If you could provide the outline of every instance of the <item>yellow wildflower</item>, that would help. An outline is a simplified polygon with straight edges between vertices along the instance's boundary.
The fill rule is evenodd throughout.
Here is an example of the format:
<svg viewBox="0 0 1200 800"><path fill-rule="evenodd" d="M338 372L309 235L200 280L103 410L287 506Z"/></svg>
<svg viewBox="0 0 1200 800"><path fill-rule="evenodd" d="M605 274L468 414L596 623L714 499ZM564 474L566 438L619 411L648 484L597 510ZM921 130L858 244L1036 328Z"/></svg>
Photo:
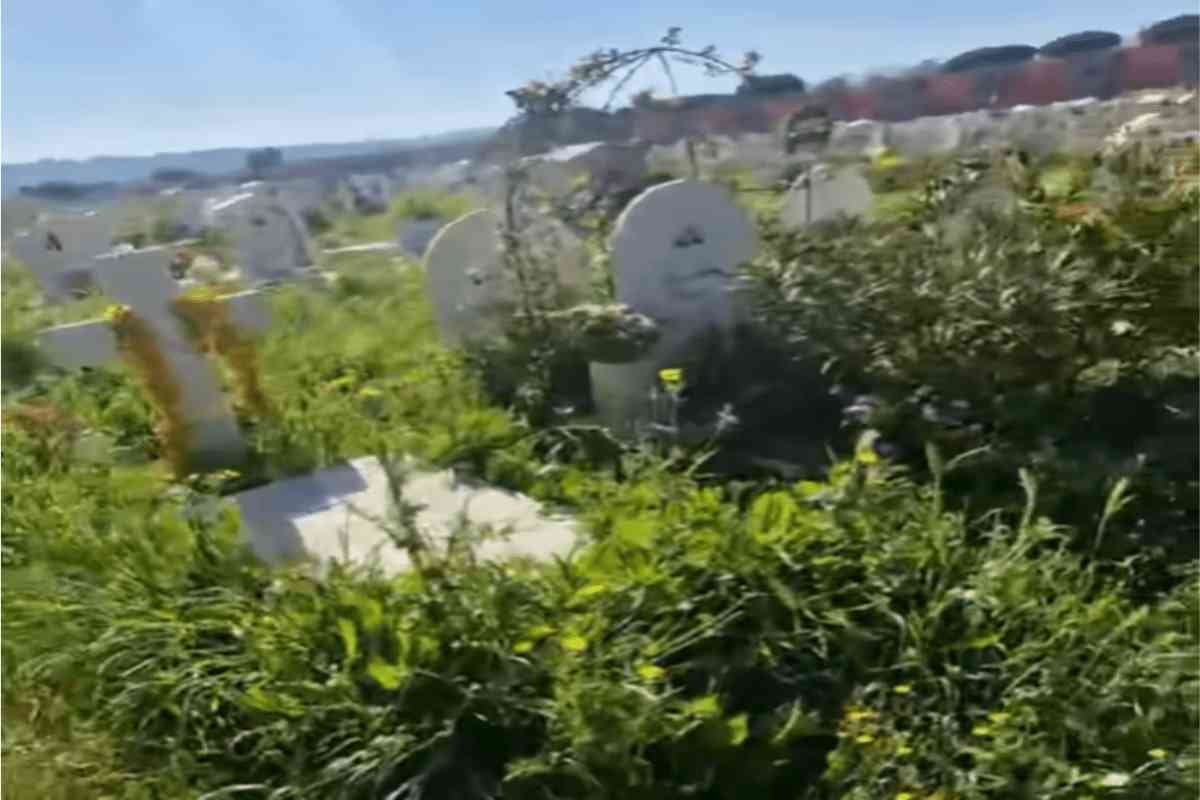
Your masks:
<svg viewBox="0 0 1200 800"><path fill-rule="evenodd" d="M667 368L659 371L659 378L667 391L671 393L676 393L680 391L683 385L683 370L680 368Z"/></svg>

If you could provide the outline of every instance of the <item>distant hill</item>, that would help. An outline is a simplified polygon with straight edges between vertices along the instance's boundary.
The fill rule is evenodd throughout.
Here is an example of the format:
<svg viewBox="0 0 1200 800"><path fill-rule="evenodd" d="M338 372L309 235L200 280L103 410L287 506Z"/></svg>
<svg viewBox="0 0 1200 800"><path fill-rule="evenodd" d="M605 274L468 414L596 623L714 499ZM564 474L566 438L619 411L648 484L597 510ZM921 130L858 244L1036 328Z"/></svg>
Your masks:
<svg viewBox="0 0 1200 800"><path fill-rule="evenodd" d="M209 174L225 174L237 171L244 166L247 153L256 148L225 148L219 149L173 153L162 153L149 156L103 156L82 160L45 159L35 162L0 165L0 186L5 197L16 194L19 188L49 182L95 183L141 181L160 168L175 168ZM313 144L281 147L286 163L320 159L339 158L416 150L447 145L481 143L496 132L496 128L475 128L410 139L380 140L351 143Z"/></svg>

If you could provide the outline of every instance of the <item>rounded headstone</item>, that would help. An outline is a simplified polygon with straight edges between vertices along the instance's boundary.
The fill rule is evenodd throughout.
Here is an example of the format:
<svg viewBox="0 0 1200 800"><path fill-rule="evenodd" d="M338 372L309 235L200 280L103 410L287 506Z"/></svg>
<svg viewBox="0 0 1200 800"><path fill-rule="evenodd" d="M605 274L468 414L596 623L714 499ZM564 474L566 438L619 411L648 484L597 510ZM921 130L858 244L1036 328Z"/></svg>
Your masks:
<svg viewBox="0 0 1200 800"><path fill-rule="evenodd" d="M758 242L754 226L721 186L693 180L676 180L657 185L640 194L619 216L611 242L611 260L617 301L654 320L661 335L645 359L631 364L591 364L593 396L599 417L621 435L631 433L639 423L647 421L649 394L655 387L659 369L678 367L705 354L694 352L700 337L715 333L723 345L744 311L736 296L738 268L758 255Z"/></svg>
<svg viewBox="0 0 1200 800"><path fill-rule="evenodd" d="M466 214L442 228L431 240L425 256L426 286L443 339L451 345L499 333L519 302L520 295L515 277L507 270L502 257L498 215L486 208ZM534 254L533 264L548 264L540 257L539 244L552 248L555 288L560 298L586 294L589 258L584 244L553 220L542 220L524 231L527 246Z"/></svg>
<svg viewBox="0 0 1200 800"><path fill-rule="evenodd" d="M819 165L800 176L790 190L780 216L781 221L789 227L798 228L828 220L841 216L858 217L867 213L872 206L874 199L869 183L855 168L832 169L826 165Z"/></svg>

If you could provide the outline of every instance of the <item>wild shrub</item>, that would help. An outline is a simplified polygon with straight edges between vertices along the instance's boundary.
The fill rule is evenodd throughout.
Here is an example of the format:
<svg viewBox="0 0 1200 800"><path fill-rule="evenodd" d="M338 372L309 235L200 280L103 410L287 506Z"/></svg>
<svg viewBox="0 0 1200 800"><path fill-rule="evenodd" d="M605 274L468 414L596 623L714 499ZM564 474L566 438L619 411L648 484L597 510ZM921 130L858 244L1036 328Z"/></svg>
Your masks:
<svg viewBox="0 0 1200 800"><path fill-rule="evenodd" d="M850 424L873 427L912 464L921 462L924 442L934 442L948 452L976 451L974 471L949 487L983 508L1011 504L1011 476L1022 466L1044 477L1046 507L1057 520L1078 525L1081 537L1113 554L1159 544L1193 558L1197 539L1197 311L1200 264L1200 193L1172 191L1168 174L1129 174L1126 188L1116 197L1084 203L1085 215L1064 218L1037 187L1037 175L1028 173L1020 209L1011 217L982 217L961 240L948 236L944 221L981 173L970 164L929 184L921 205L900 220L873 225L847 223L798 233L767 230L767 253L752 270L759 283L762 321L800 355L818 358L841 387ZM1110 489L1126 480L1131 502L1102 542L1091 539Z"/></svg>

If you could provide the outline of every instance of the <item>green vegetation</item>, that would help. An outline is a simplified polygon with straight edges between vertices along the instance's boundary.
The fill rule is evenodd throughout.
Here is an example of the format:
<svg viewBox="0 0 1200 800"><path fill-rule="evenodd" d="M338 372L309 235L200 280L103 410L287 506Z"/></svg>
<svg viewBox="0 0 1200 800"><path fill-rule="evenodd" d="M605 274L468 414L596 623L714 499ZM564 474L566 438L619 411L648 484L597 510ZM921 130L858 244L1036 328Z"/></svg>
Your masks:
<svg viewBox="0 0 1200 800"><path fill-rule="evenodd" d="M274 296L276 322L259 355L272 415L246 418L256 457L243 471L174 484L158 464L152 407L128 371L9 371L8 352L37 328L82 311L35 306L27 274L4 270L3 642L5 798L663 798L1188 798L1200 791L1199 569L1186 544L1196 537L1197 194L1166 191L1174 176L1141 165L1127 174L1127 193L1111 198L1030 199L1014 219L983 218L967 244L951 244L936 228L974 179L969 167L950 172L894 218L785 235L764 218L765 254L751 272L763 290L762 325L796 354L819 358L848 395L871 395L852 424L866 434L822 473L797 481L719 477L701 452L675 446L621 447L581 428L536 425L497 404L472 361L439 346L418 270L401 259L359 252L329 259L339 278L330 293L290 287ZM258 565L241 546L236 518L195 513L204 498L377 451L410 453L431 464L454 465L576 512L594 542L572 563L487 565L458 553L399 578L337 569L323 583ZM341 234L368 239L406 213L467 207L432 198L400 200L386 217L334 221ZM115 444L99 462L72 455L88 432L104 432ZM1095 217L1062 217L1058 203L1095 203ZM780 383L773 390L791 398L829 389Z"/></svg>
<svg viewBox="0 0 1200 800"><path fill-rule="evenodd" d="M342 215L333 220L332 227L318 238L325 247L332 248L354 244L394 240L397 234L396 229L398 224L405 219L426 219L439 217L446 220L452 220L480 206L478 199L465 195L455 195L429 190L421 190L402 194L396 197L386 212L378 214L360 215L354 214Z"/></svg>

